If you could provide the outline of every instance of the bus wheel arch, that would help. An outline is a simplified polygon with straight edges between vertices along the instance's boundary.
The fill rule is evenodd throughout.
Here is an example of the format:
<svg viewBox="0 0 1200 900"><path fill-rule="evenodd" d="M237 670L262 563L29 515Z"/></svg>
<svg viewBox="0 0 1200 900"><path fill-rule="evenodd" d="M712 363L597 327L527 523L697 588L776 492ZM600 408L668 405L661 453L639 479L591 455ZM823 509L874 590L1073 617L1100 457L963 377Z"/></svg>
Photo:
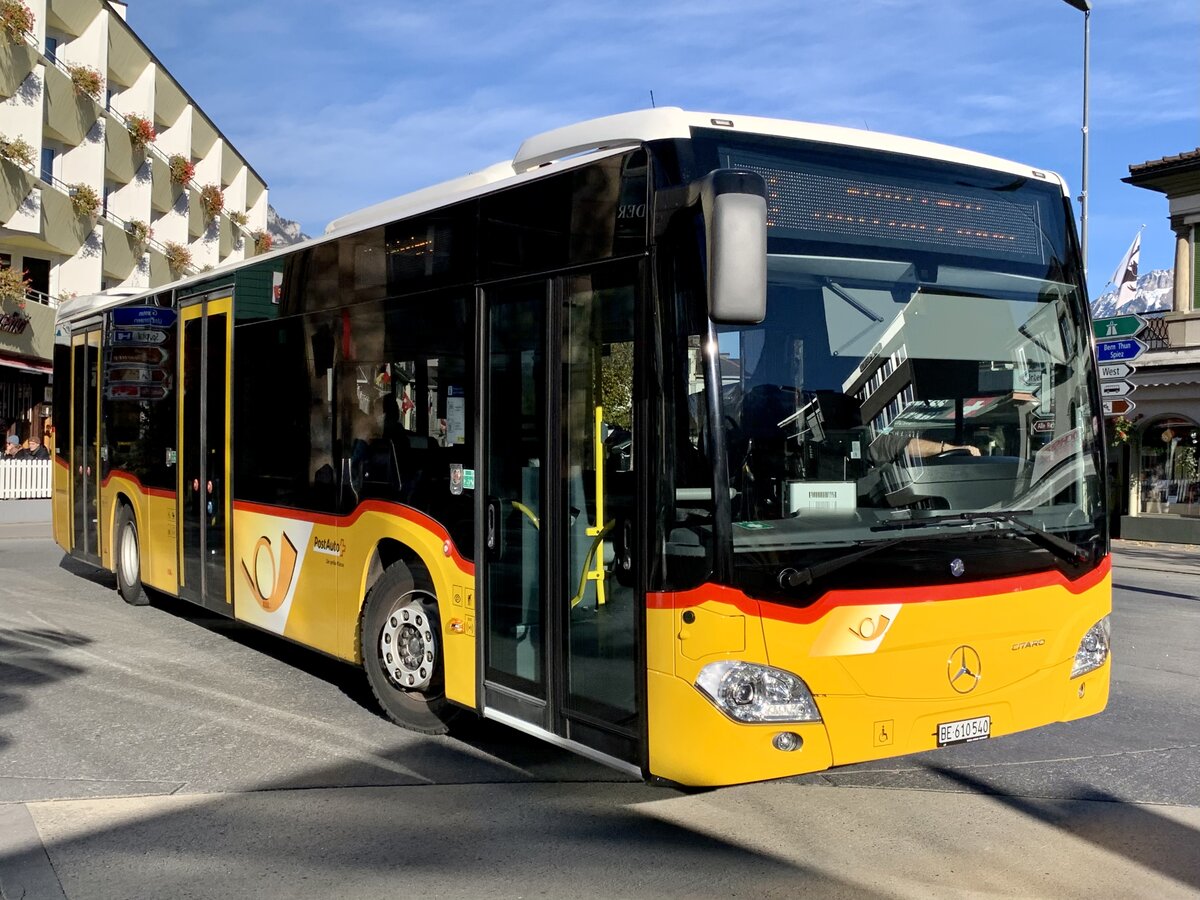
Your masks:
<svg viewBox="0 0 1200 900"><path fill-rule="evenodd" d="M139 532L136 515L133 505L125 495L121 493L116 500L114 536L112 549L113 568L116 575L118 591L126 603L135 606L147 606L149 599L141 580L141 553Z"/></svg>
<svg viewBox="0 0 1200 900"><path fill-rule="evenodd" d="M456 709L445 697L444 657L437 597L432 578L418 556L402 545L384 548L381 543L368 569L369 586L360 616L358 649L370 688L388 718L407 729L426 734L441 734L447 731ZM377 568L382 572L371 582L372 570ZM397 547L406 552L394 556Z"/></svg>

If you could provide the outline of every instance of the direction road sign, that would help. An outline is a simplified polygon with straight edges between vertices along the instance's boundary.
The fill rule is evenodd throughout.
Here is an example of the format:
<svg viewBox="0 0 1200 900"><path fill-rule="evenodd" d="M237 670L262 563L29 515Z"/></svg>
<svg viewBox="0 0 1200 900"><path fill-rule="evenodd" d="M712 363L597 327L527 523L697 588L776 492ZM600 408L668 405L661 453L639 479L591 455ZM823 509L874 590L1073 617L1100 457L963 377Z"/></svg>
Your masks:
<svg viewBox="0 0 1200 900"><path fill-rule="evenodd" d="M1123 379L1128 377L1136 371L1136 368L1125 363L1099 364L1099 375L1102 380Z"/></svg>
<svg viewBox="0 0 1200 900"><path fill-rule="evenodd" d="M1093 327L1096 338L1100 339L1122 337L1133 337L1142 331L1146 325L1146 320L1135 314L1115 317L1098 319L1093 321Z"/></svg>
<svg viewBox="0 0 1200 900"><path fill-rule="evenodd" d="M1145 343L1135 338L1098 341L1096 345L1097 358L1099 362L1112 362L1131 361L1137 358L1149 348Z"/></svg>
<svg viewBox="0 0 1200 900"><path fill-rule="evenodd" d="M161 344L166 341L167 335L164 331L152 329L137 329L115 329L110 332L110 343L128 345L135 344L150 345Z"/></svg>
<svg viewBox="0 0 1200 900"><path fill-rule="evenodd" d="M136 364L157 365L165 362L168 354L165 348L157 346L121 346L109 348L108 353L109 362L114 365L127 364Z"/></svg>
<svg viewBox="0 0 1200 900"><path fill-rule="evenodd" d="M1110 381L1101 383L1101 397L1104 398L1126 396L1134 392L1135 386L1126 381Z"/></svg>
<svg viewBox="0 0 1200 900"><path fill-rule="evenodd" d="M118 307L111 312L113 324L118 327L134 328L139 327L162 328L169 327L175 323L175 311L169 308L151 307Z"/></svg>
<svg viewBox="0 0 1200 900"><path fill-rule="evenodd" d="M1036 434L1041 434L1052 433L1055 427L1055 423L1053 419L1034 419L1032 425L1032 431Z"/></svg>
<svg viewBox="0 0 1200 900"><path fill-rule="evenodd" d="M1102 400L1102 408L1104 416L1108 417L1125 415L1132 411L1136 408L1136 404L1132 401L1124 398L1117 398Z"/></svg>

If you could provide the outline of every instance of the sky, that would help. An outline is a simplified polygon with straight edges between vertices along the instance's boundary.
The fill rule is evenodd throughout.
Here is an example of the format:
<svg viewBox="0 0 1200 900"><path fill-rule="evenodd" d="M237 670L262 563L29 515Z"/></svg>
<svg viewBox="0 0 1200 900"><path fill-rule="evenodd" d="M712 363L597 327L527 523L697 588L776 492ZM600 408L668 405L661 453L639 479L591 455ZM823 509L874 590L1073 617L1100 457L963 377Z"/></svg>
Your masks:
<svg viewBox="0 0 1200 900"><path fill-rule="evenodd" d="M1061 0L665 0L505 3L458 0L419 4L401 0L129 0L128 22L267 184L274 209L316 236L338 215L511 158L524 138L572 122L651 106L676 106L698 111L767 116L869 129L955 145L1060 172L1076 195L1080 191L1084 15ZM1142 225L1141 272L1174 266L1174 240L1164 195L1121 183L1129 166L1200 147L1200 0L1094 0L1091 21L1088 293L1098 296Z"/></svg>

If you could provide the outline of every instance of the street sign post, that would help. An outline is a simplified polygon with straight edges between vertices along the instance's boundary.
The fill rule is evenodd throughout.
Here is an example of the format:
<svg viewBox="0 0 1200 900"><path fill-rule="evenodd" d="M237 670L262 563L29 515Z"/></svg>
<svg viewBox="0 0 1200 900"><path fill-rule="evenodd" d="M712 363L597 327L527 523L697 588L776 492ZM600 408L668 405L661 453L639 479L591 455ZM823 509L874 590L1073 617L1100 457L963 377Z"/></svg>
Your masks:
<svg viewBox="0 0 1200 900"><path fill-rule="evenodd" d="M1102 399L1102 410L1105 417L1123 416L1131 412L1136 408L1136 404L1132 401L1125 398Z"/></svg>
<svg viewBox="0 0 1200 900"><path fill-rule="evenodd" d="M1124 397L1134 392L1135 386L1127 381L1122 380L1120 381L1109 381L1101 382L1100 389L1101 398L1120 397Z"/></svg>
<svg viewBox="0 0 1200 900"><path fill-rule="evenodd" d="M1096 342L1097 361L1101 363L1122 362L1129 362L1135 360L1149 348L1145 343L1135 338L1104 340Z"/></svg>

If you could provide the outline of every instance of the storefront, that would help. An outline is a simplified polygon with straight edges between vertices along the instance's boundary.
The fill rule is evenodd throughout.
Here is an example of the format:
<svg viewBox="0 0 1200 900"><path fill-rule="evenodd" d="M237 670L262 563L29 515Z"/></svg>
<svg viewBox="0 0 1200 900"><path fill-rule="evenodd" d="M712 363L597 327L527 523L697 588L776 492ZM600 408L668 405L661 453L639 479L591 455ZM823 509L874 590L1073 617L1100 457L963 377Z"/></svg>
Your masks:
<svg viewBox="0 0 1200 900"><path fill-rule="evenodd" d="M1138 386L1132 397L1137 403L1137 413L1123 430L1126 442L1117 441L1109 450L1112 461L1111 474L1128 486L1119 523L1119 534L1124 539L1175 542L1200 543L1200 365L1159 366L1163 356L1194 355L1194 350L1181 351L1163 351L1146 354L1131 380ZM1110 422L1110 437L1117 437Z"/></svg>
<svg viewBox="0 0 1200 900"><path fill-rule="evenodd" d="M50 412L49 387L51 379L55 321L55 310L37 302L27 302L23 309L7 301L0 313L0 425L5 435L17 435L23 441L31 436L44 440Z"/></svg>

